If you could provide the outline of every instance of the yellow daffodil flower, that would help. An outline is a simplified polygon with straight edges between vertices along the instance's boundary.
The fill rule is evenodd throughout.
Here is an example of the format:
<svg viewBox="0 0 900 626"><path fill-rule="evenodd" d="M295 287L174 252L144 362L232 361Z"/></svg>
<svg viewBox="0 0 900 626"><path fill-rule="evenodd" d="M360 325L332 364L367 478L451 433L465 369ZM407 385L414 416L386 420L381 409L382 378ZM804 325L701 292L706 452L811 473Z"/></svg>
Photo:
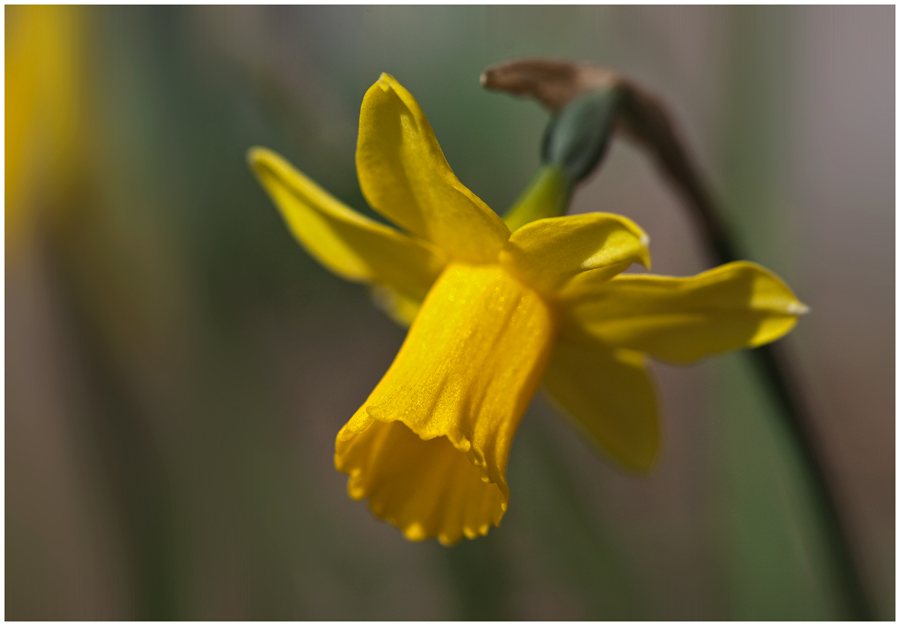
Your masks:
<svg viewBox="0 0 900 626"><path fill-rule="evenodd" d="M518 424L541 381L577 426L615 462L637 471L649 470L658 453L659 429L654 390L646 369L646 354L677 364L772 341L790 331L805 308L779 278L753 263L735 262L689 278L619 274L634 262L649 267L648 236L626 217L597 213L538 219L510 232L502 220L455 177L418 102L392 77L384 74L364 95L356 159L361 188L370 206L404 230L381 225L349 209L271 151L256 147L248 154L253 170L280 210L297 240L321 263L343 278L373 285L389 302L392 316L412 325L394 362L366 401L337 435L335 465L349 475L348 490L353 499L368 498L371 511L400 528L411 541L437 537L444 545L486 534L491 524L499 525L510 498L505 473L509 451Z"/></svg>

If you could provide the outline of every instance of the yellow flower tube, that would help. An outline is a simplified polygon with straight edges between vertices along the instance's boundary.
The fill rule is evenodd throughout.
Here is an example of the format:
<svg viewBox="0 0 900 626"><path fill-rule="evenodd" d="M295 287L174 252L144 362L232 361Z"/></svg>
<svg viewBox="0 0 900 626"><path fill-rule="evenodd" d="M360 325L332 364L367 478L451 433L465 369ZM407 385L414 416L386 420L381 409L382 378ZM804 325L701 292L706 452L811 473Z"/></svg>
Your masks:
<svg viewBox="0 0 900 626"><path fill-rule="evenodd" d="M338 434L335 459L337 469L350 474L349 491L354 498L370 497L372 511L400 527L410 539L436 536L445 544L455 543L463 534L470 538L487 533L489 523L498 524L510 498L504 470L515 430L541 379L556 332L552 309L534 290L519 282L499 265L472 266L454 263L446 269L430 292L392 366L364 404Z"/></svg>

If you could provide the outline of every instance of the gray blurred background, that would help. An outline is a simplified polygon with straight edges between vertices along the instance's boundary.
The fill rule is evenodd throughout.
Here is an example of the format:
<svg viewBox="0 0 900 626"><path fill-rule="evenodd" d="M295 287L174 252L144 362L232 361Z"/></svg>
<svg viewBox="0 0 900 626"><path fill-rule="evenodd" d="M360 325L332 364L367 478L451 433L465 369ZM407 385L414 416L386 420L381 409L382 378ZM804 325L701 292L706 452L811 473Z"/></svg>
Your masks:
<svg viewBox="0 0 900 626"><path fill-rule="evenodd" d="M434 542L412 543L346 495L346 476L333 469L334 436L388 367L405 334L373 305L365 289L333 277L298 247L245 164L249 146L270 146L353 208L368 212L357 183L354 162L359 103L381 71L393 74L419 100L458 178L499 213L507 209L532 176L547 115L536 104L481 90L478 75L488 64L525 55L596 61L630 76L668 101L703 171L753 260L777 272L813 310L783 342L795 353L868 589L883 620L895 617L894 292L894 8L376 7L112 8L66 9L73 49L43 47L28 23L48 18L7 6L6 423L6 618L11 619L827 619L843 616L832 565L797 457L764 390L740 352L684 369L654 363L663 409L664 450L649 478L626 475L605 462L538 396L524 419L510 455L511 506L500 529L447 550ZM687 276L709 267L686 213L641 152L619 139L600 172L579 190L572 210L624 213L649 232L655 273ZM58 150L33 119L9 112L29 91L11 82L13 58L37 72L53 53L74 61L64 114L78 118ZM28 151L35 174L20 184L11 166ZM14 183L34 193L10 196Z"/></svg>

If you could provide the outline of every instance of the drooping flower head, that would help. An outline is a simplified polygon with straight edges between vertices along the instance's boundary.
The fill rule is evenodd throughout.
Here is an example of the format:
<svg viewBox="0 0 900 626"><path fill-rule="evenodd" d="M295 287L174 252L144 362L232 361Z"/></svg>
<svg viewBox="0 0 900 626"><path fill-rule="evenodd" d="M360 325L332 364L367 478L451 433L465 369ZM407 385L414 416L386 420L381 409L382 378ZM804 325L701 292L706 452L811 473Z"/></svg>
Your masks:
<svg viewBox="0 0 900 626"><path fill-rule="evenodd" d="M546 218L527 223L513 231L453 174L417 101L392 77L384 73L364 96L356 158L361 189L370 206L400 228L385 227L349 209L272 152L256 147L249 154L251 165L300 243L321 263L343 278L372 285L395 319L412 326L396 358L374 391L336 436L335 467L349 475L348 488L353 499L368 498L371 512L399 527L410 540L437 537L444 545L486 534L491 524L498 526L510 499L505 469L517 425L541 382L575 425L616 463L637 471L649 470L658 453L659 431L655 393L646 369L646 355L683 364L738 348L762 345L786 334L805 310L784 283L769 271L749 262L731 263L690 278L620 274L634 262L649 267L648 238L636 224L618 215L598 213Z"/></svg>

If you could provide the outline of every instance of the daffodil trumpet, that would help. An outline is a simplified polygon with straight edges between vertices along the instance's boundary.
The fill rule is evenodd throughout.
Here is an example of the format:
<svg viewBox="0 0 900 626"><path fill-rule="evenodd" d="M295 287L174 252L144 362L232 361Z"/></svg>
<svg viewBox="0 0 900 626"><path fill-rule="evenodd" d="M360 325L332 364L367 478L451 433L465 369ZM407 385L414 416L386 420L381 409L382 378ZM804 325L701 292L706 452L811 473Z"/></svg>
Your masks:
<svg viewBox="0 0 900 626"><path fill-rule="evenodd" d="M335 466L347 474L350 497L368 500L371 512L399 527L411 541L435 537L445 545L486 534L491 525L499 525L509 501L506 465L517 426L540 383L573 422L613 463L638 472L650 470L659 453L660 429L654 388L647 369L647 355L673 363L687 363L739 348L757 346L783 337L806 309L778 277L752 262L732 262L688 279L621 273L634 263L650 268L647 235L627 217L602 213L546 217L510 227L455 177L418 102L392 77L384 73L363 98L356 160L361 190L372 208L400 228L384 226L348 208L271 151L256 147L248 153L251 166L300 244L323 265L345 279L370 285L395 321L410 325L407 337L383 379L336 437ZM556 203L571 190L548 173L549 187L530 190L527 201Z"/></svg>

